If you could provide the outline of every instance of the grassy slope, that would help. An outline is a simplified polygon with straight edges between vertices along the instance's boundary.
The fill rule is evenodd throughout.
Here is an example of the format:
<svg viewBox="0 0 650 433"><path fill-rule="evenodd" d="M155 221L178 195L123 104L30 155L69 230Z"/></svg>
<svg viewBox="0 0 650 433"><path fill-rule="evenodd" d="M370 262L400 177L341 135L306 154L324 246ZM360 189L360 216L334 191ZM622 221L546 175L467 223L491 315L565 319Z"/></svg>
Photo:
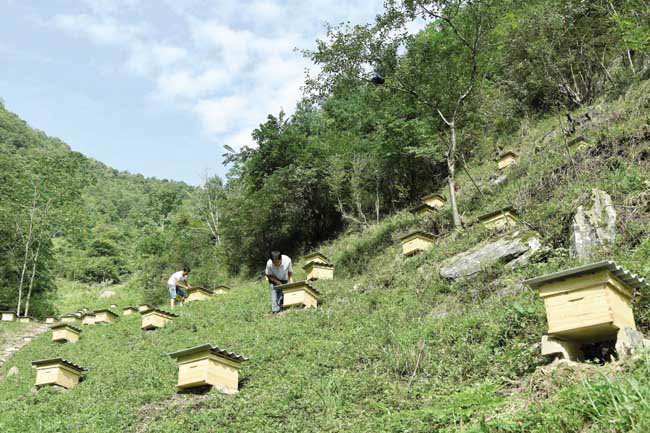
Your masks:
<svg viewBox="0 0 650 433"><path fill-rule="evenodd" d="M18 365L21 375L0 382L0 431L79 432L293 431L298 432L335 431L381 432L482 431L556 432L561 431L647 431L649 394L648 361L644 356L622 374L612 367L594 368L581 376L575 370L551 380L536 368L544 363L535 346L545 328L543 305L535 294L517 285L522 279L577 264L566 256L567 217L593 186L607 190L622 207L619 242L606 255L636 270L650 272L648 235L650 212L645 203L649 168L645 120L636 111L646 103L641 95L601 107L595 122L582 132L590 143L573 150L579 173L575 178L560 141L547 135L557 121L546 120L510 139L523 160L500 189L489 187L487 181L494 168L488 142L475 156L471 171L490 196L480 199L467 178L461 178L460 204L467 221L500 205L513 204L523 209L523 220L540 230L548 244L558 248L543 262L512 270L496 265L470 281L450 283L438 278L440 261L483 241L490 234L475 226L462 235L447 234L429 253L410 259L403 258L392 236L415 225L430 226L406 214L397 215L360 234L350 234L322 248L337 265L337 281L316 283L324 293L323 306L316 311L291 311L280 317L269 317L269 292L260 281L234 281L232 294L182 308L181 317L167 328L151 333L140 332L138 317L124 317L115 325L85 328L77 345L56 346L44 335L18 353L2 370ZM207 342L247 355L252 359L243 365L241 394L227 397L212 392L206 396L175 395L176 367L164 353ZM33 394L34 371L29 367L30 360L61 355L90 369L86 382L64 394L48 389ZM96 288L62 298L60 310L77 302L98 305ZM636 309L640 327L647 332L646 293ZM119 287L117 300L135 301L133 288Z"/></svg>

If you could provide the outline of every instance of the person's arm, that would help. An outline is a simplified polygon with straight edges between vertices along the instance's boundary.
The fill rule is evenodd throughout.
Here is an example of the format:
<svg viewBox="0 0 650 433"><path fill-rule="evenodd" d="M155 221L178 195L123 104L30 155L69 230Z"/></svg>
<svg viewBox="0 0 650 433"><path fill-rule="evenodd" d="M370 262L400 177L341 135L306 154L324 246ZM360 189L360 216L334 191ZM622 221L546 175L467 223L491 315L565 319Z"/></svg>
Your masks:
<svg viewBox="0 0 650 433"><path fill-rule="evenodd" d="M284 283L271 274L266 274L266 280L275 285L280 285Z"/></svg>
<svg viewBox="0 0 650 433"><path fill-rule="evenodd" d="M288 279L289 283L293 283L294 282L293 277L292 261L293 260L289 259L289 265L287 271Z"/></svg>
<svg viewBox="0 0 650 433"><path fill-rule="evenodd" d="M289 283L293 283L294 282L293 277L293 272L288 272L288 279Z"/></svg>

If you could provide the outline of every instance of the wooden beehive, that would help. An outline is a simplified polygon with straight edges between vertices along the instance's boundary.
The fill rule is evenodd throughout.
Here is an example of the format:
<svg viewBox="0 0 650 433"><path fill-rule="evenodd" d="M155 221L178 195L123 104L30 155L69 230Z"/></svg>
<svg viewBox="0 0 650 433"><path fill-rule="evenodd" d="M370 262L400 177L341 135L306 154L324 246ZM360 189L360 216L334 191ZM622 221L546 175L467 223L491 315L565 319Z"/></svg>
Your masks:
<svg viewBox="0 0 650 433"><path fill-rule="evenodd" d="M186 290L187 294L186 302L199 301L205 300L210 298L213 294L212 290L201 287L192 287Z"/></svg>
<svg viewBox="0 0 650 433"><path fill-rule="evenodd" d="M518 160L518 156L515 152L511 151L505 151L500 154L497 159L498 170L502 170L512 165L516 164Z"/></svg>
<svg viewBox="0 0 650 433"><path fill-rule="evenodd" d="M249 359L243 356L223 350L210 344L199 346L167 354L176 360L179 369L177 389L181 390L196 387L211 386L226 394L233 394L239 392L239 371L241 363Z"/></svg>
<svg viewBox="0 0 650 433"><path fill-rule="evenodd" d="M604 261L524 281L530 287L538 290L544 301L548 325L548 336L558 337L571 341L586 343L604 341L615 339L619 329L626 327L636 329L631 303L634 290L647 285L644 280L618 266L613 261Z"/></svg>
<svg viewBox="0 0 650 433"><path fill-rule="evenodd" d="M61 317L61 322L64 323L73 323L77 321L79 319L73 314L68 314Z"/></svg>
<svg viewBox="0 0 650 433"><path fill-rule="evenodd" d="M225 285L219 285L212 290L213 294L218 295L224 294L228 293L231 289L231 288Z"/></svg>
<svg viewBox="0 0 650 433"><path fill-rule="evenodd" d="M426 203L422 203L410 209L409 212L419 217L435 215L438 209Z"/></svg>
<svg viewBox="0 0 650 433"><path fill-rule="evenodd" d="M16 319L16 313L13 311L3 311L0 313L1 315L1 321L15 321Z"/></svg>
<svg viewBox="0 0 650 433"><path fill-rule="evenodd" d="M178 315L162 310L154 308L151 308L142 312L141 313L142 317L142 321L141 328L144 330L153 330L164 327L168 323L178 317Z"/></svg>
<svg viewBox="0 0 650 433"><path fill-rule="evenodd" d="M125 316L133 314L138 312L138 308L132 306L128 306L123 309L123 316Z"/></svg>
<svg viewBox="0 0 650 433"><path fill-rule="evenodd" d="M428 205L436 209L439 209L445 206L447 201L445 197L440 194L434 193L435 194L430 194L422 197L421 199L423 203Z"/></svg>
<svg viewBox="0 0 650 433"><path fill-rule="evenodd" d="M316 308L319 300L320 292L307 281L300 281L296 282L277 286L275 287L282 289L283 295L283 307L284 309L297 306L301 306L307 308Z"/></svg>
<svg viewBox="0 0 650 433"><path fill-rule="evenodd" d="M53 324L57 322L58 320L56 316L47 316L45 319L45 323L48 324Z"/></svg>
<svg viewBox="0 0 650 433"><path fill-rule="evenodd" d="M81 324L84 325L94 325L96 322L96 315L92 313L87 313L89 314L84 314L84 315L81 320Z"/></svg>
<svg viewBox="0 0 650 433"><path fill-rule="evenodd" d="M78 384L83 374L87 369L82 367L62 358L55 358L43 360L33 361L31 365L37 369L36 384L37 388L50 385L57 385L69 389Z"/></svg>
<svg viewBox="0 0 650 433"><path fill-rule="evenodd" d="M311 262L306 264L303 268L307 273L307 281L318 280L332 280L334 277L334 265L321 263L317 262Z"/></svg>
<svg viewBox="0 0 650 433"><path fill-rule="evenodd" d="M519 225L518 212L512 207L506 207L485 214L478 217L478 221L485 227L491 230L500 230Z"/></svg>
<svg viewBox="0 0 650 433"><path fill-rule="evenodd" d="M95 323L101 323L112 324L116 322L119 316L111 310L107 309L100 309L94 311L95 317Z"/></svg>
<svg viewBox="0 0 650 433"><path fill-rule="evenodd" d="M148 304L141 304L137 306L139 312L143 312L144 311L153 308Z"/></svg>
<svg viewBox="0 0 650 433"><path fill-rule="evenodd" d="M305 256L304 257L305 264L308 264L313 262L316 263L329 264L329 260L326 256L319 252L315 252L309 254Z"/></svg>
<svg viewBox="0 0 650 433"><path fill-rule="evenodd" d="M34 321L34 318L30 316L19 316L18 318L18 322L23 323L30 323Z"/></svg>
<svg viewBox="0 0 650 433"><path fill-rule="evenodd" d="M52 331L52 341L57 342L65 343L66 342L74 343L78 341L80 336L81 330L69 324L59 324L51 327Z"/></svg>
<svg viewBox="0 0 650 433"><path fill-rule="evenodd" d="M429 250L434 244L434 237L428 233L420 231L415 231L401 237L400 239L403 255L410 256Z"/></svg>

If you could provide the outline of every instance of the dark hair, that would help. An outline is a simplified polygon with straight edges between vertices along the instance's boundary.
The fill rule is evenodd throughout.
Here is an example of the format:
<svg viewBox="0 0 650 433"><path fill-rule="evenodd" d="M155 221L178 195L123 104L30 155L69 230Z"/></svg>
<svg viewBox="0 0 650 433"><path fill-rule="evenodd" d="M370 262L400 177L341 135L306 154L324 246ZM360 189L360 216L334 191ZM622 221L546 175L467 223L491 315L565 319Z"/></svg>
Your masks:
<svg viewBox="0 0 650 433"><path fill-rule="evenodd" d="M275 250L271 252L270 255L271 260L276 260L281 259L282 255L280 251Z"/></svg>
<svg viewBox="0 0 650 433"><path fill-rule="evenodd" d="M191 270L189 266L184 266L183 268L183 272L188 273L190 273L190 269Z"/></svg>

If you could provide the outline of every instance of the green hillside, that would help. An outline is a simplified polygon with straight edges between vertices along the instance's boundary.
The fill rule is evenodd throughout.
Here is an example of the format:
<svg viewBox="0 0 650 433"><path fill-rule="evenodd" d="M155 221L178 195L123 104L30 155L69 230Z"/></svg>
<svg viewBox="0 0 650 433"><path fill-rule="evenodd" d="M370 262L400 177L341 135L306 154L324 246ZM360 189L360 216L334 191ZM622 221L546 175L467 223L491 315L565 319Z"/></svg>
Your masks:
<svg viewBox="0 0 650 433"><path fill-rule="evenodd" d="M550 140L541 152L538 143L558 126L552 119L543 120L512 136L511 147L521 154L520 164L507 172L508 179L496 188L488 180L495 171L488 144L478 150L469 170L486 197L481 197L466 174L460 177L459 201L468 228L460 232L445 228L446 213L423 221L403 211L362 232L345 235L321 246L336 266L336 281L314 283L324 294L318 310L291 310L275 318L269 314L268 288L261 280L238 279L227 281L234 289L231 293L176 309L179 319L157 332L141 332L139 316L121 317L117 324L84 327L79 344L55 345L46 333L17 353L0 370L3 376L15 365L20 372L0 382L1 431L78 432L296 431L523 432L643 432L650 428L649 383L650 355L643 354L623 364L569 366L552 374L539 369L549 362L539 355L538 342L546 327L543 305L537 294L519 284L521 280L580 264L569 257L566 248L567 222L578 203L595 187L610 192L622 215L616 244L598 254L646 275L650 270L648 145L645 120L635 115L646 94L644 84L617 101L588 107L594 119L580 131L585 141L571 148L573 164L568 160L562 140ZM438 276L442 260L501 235L470 224L478 215L508 204L519 208L524 223L538 230L550 250L527 265L512 269L502 265L489 266L476 277L452 282ZM175 393L176 366L166 353L208 342L250 357L242 367L240 394L226 397L214 391L204 395ZM31 360L62 356L89 369L86 380L70 391L32 390L35 376ZM426 254L404 259L394 237L415 227L440 229L435 247ZM101 289L62 284L57 307L62 312L83 306L100 308L110 302L97 298ZM109 301L125 305L144 300L143 294L127 284L113 287L117 294ZM636 294L636 324L646 335L650 328L646 305L649 293Z"/></svg>

